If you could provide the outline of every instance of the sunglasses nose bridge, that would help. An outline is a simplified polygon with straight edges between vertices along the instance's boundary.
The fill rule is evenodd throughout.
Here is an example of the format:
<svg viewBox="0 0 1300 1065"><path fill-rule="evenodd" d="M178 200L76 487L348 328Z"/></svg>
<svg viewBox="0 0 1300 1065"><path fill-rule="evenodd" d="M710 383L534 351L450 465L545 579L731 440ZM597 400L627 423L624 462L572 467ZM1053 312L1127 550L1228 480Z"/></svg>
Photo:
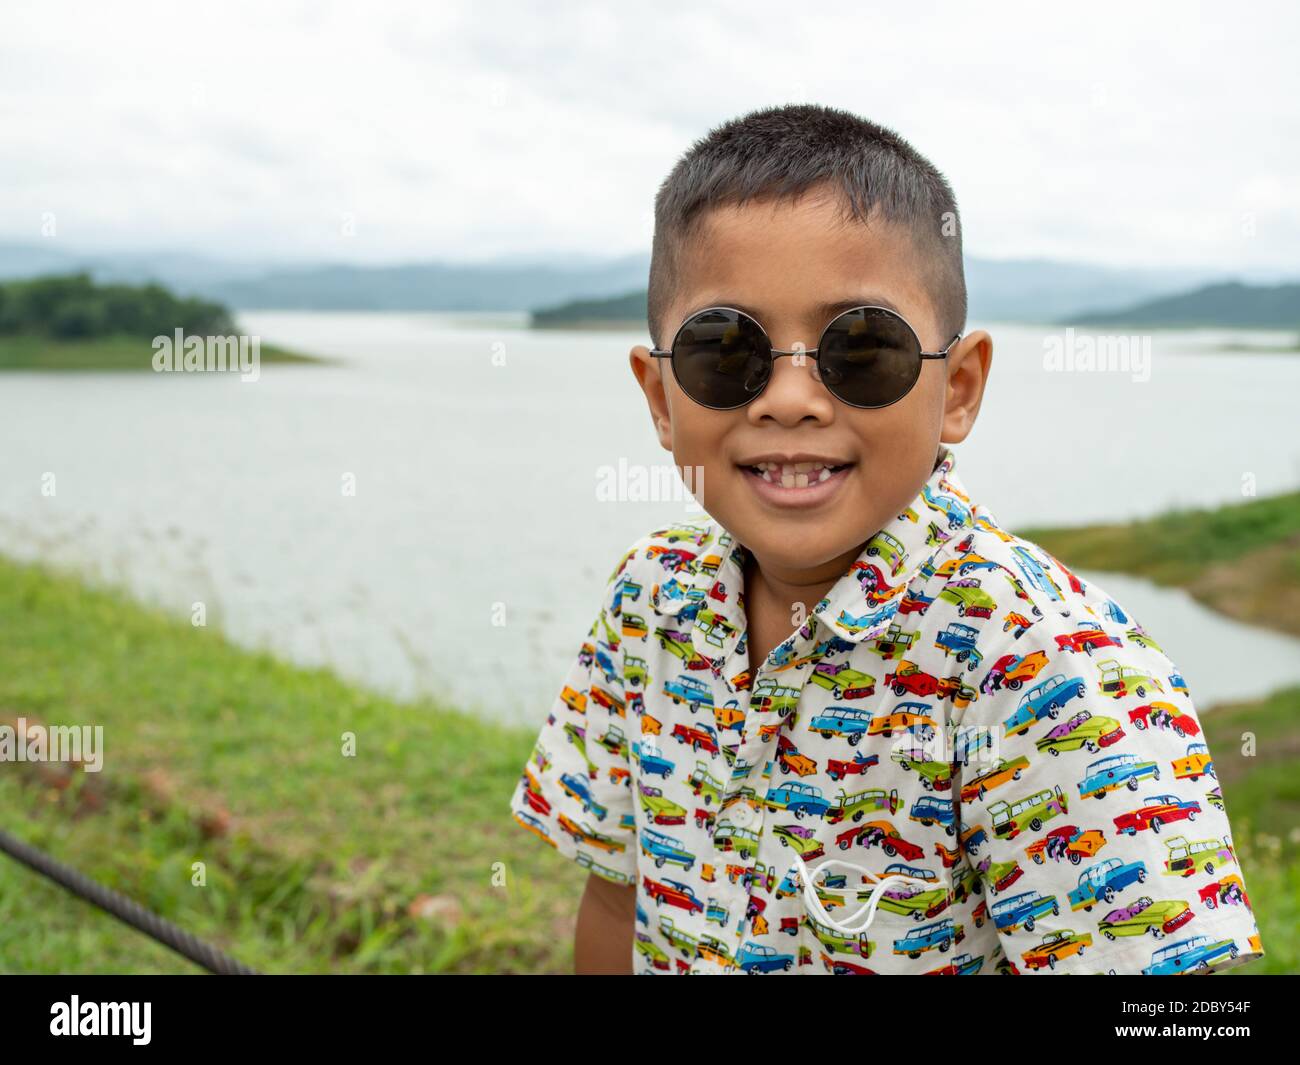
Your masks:
<svg viewBox="0 0 1300 1065"><path fill-rule="evenodd" d="M798 372L802 372L809 375L812 381L819 385L823 384L818 359L818 348L797 349L791 350L772 349L771 360L772 370L765 385L764 391L769 391L775 380L777 368L782 358L790 358L792 370ZM801 363L798 356L807 356L806 361Z"/></svg>
<svg viewBox="0 0 1300 1065"><path fill-rule="evenodd" d="M772 350L772 360L774 368L778 360L787 357L791 359L791 365L797 367L807 367L815 380L820 380L820 365L818 359L818 348L814 347L810 348L797 347L789 350L777 349ZM801 356L808 361L802 362Z"/></svg>
<svg viewBox="0 0 1300 1065"><path fill-rule="evenodd" d="M773 349L771 353L774 372L779 359L786 357L791 358L791 365L797 368L803 367L810 371L812 378L816 381L821 382L821 370L818 358L818 349L814 347L805 349L799 348L789 350ZM807 357L807 363L800 363L799 356Z"/></svg>

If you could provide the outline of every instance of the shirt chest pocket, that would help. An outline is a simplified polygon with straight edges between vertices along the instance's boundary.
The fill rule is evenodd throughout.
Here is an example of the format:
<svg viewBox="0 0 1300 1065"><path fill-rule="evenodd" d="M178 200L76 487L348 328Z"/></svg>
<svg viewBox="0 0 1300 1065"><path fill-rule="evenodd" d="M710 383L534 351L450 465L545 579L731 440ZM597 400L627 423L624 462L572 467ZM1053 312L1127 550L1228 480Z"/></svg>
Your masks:
<svg viewBox="0 0 1300 1065"><path fill-rule="evenodd" d="M954 917L953 888L951 880L928 881L890 873L880 877L852 863L829 858L809 868L807 883L811 886L799 893L798 973L821 975L917 975L956 972L953 963L967 929Z"/></svg>

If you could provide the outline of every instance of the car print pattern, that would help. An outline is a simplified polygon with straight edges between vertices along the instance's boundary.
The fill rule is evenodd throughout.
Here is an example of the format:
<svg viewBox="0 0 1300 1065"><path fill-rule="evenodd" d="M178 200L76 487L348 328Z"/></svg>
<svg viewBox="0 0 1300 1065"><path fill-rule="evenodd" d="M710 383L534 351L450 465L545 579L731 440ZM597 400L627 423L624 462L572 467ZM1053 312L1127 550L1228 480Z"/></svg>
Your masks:
<svg viewBox="0 0 1300 1065"><path fill-rule="evenodd" d="M510 799L515 820L588 871L637 891L633 968L636 973L862 974L1181 973L1230 967L1264 953L1211 758L1185 680L1138 621L1094 583L1085 582L1038 545L1007 532L956 478L954 452L947 448L913 503L869 540L855 563L798 629L753 668L747 658L743 582L746 549L713 519L662 528L633 543L607 582L604 599ZM842 925L884 878L872 922L859 932L832 927L809 911L797 855L825 912ZM831 857L852 863L853 873L820 864Z"/></svg>

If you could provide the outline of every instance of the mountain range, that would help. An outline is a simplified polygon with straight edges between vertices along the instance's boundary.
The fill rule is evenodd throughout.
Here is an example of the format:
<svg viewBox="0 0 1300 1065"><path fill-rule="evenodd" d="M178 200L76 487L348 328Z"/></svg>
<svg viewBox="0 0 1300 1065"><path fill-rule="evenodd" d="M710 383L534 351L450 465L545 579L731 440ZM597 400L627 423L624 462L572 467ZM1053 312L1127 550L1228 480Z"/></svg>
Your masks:
<svg viewBox="0 0 1300 1065"><path fill-rule="evenodd" d="M1133 306L1076 316L1072 320L1073 324L1184 328L1205 327L1234 327L1280 329L1300 329L1300 284L1248 285L1233 281L1203 286L1192 291L1148 300Z"/></svg>
<svg viewBox="0 0 1300 1065"><path fill-rule="evenodd" d="M602 259L594 256L514 257L479 263L433 261L377 266L336 263L304 264L232 260L185 253L81 253L51 244L0 244L0 279L85 271L99 281L160 282L179 294L218 300L236 309L442 311L543 311L560 307L559 319L572 319L567 303L582 301L582 316L603 320L624 316L628 308L642 321L649 254L640 253ZM1235 291L1221 270L1124 269L1045 259L994 260L968 256L966 266L971 320L1036 322L1105 321L1146 324L1141 307L1154 303L1174 321L1193 321L1197 290L1214 287L1213 307L1229 319L1221 324L1279 324L1295 305L1294 294L1282 291L1255 299L1241 281L1280 281L1276 275L1238 276ZM1258 313L1269 319L1256 323L1252 316Z"/></svg>

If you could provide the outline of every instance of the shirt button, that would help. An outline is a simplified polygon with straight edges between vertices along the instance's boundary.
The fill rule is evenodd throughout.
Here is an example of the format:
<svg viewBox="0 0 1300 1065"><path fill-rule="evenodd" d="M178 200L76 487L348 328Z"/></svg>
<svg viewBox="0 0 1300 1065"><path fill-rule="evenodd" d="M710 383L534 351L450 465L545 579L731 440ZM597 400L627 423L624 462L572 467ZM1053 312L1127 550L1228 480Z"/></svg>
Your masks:
<svg viewBox="0 0 1300 1065"><path fill-rule="evenodd" d="M755 812L750 804L746 802L737 803L736 810L728 812L728 818L730 822L738 827L744 828L752 824L755 818Z"/></svg>

